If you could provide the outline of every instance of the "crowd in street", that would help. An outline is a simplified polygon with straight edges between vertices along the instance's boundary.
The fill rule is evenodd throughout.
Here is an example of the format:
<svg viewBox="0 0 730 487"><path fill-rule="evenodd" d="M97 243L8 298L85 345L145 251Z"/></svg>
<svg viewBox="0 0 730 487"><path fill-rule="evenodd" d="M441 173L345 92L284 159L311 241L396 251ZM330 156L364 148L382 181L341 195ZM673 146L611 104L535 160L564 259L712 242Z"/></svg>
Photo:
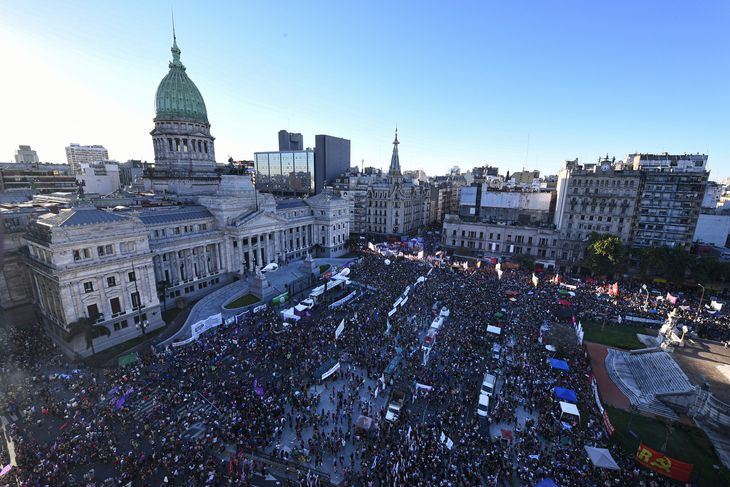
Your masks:
<svg viewBox="0 0 730 487"><path fill-rule="evenodd" d="M344 485L373 486L398 485L533 485L548 477L560 485L664 485L657 475L637 467L631 456L619 450L608 437L589 385L590 363L582 346L562 344L558 353L569 365L567 372L550 368L546 327L572 329L564 320L556 285L544 278L534 287L530 273L509 269L500 279L492 266L460 268L392 257L389 261L367 250L351 268L352 289L359 289L358 298L334 310L328 308L327 296L308 316L284 329L278 312L272 308L207 333L191 345L143 354L140 361L124 368L99 372L85 369L51 380L47 371L64 363L39 333L4 329L0 338L10 352L0 355L3 378L0 412L15 412L20 419L8 426L19 464L0 480L0 485L144 485L247 485L248 474L273 468L258 452L272 452L276 461L303 463L296 482L311 486L328 475L340 477ZM590 288L579 288L570 299L575 313L647 314L645 294L622 285L619 297L607 302ZM500 379L486 422L475 414L480 384L486 370ZM703 313L697 331L710 338L730 338L727 318ZM585 454L584 445L608 448L622 469L618 471L595 468ZM396 422L385 421L386 396L396 387L410 391L407 403ZM557 386L576 390L580 418L562 416L553 388ZM427 327L444 306L449 312L426 362L421 347ZM320 382L320 369L331 360L343 364L334 375ZM404 357L397 371L386 379L383 370L397 353ZM358 430L355 423L362 414L377 424L369 433ZM654 300L652 317L665 317L669 304ZM389 316L394 303L409 285L408 301ZM504 347L499 358L490 353L494 342ZM501 327L501 335L486 333L487 324ZM335 340L335 328L344 319L344 332ZM284 448L283 439L292 436L295 448ZM510 434L495 434L489 423ZM1 467L9 461L4 453Z"/></svg>

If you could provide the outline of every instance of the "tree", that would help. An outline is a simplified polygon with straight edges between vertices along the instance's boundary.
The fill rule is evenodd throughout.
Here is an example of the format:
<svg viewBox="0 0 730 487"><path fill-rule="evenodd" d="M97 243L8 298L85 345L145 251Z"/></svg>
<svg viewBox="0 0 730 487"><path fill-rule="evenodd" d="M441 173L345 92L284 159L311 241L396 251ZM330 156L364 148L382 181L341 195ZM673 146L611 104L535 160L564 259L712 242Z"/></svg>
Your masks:
<svg viewBox="0 0 730 487"><path fill-rule="evenodd" d="M87 347L92 349L92 355L95 355L95 349L93 343L93 339L103 336L109 336L111 333L109 329L105 326L96 324L96 317L91 318L83 317L69 324L69 333L67 341L69 341L78 335L83 334L85 338Z"/></svg>
<svg viewBox="0 0 730 487"><path fill-rule="evenodd" d="M586 252L586 257L585 264L594 274L605 275L613 274L621 271L625 265L626 259L626 251L618 236L610 235L601 235L594 232L590 237Z"/></svg>
<svg viewBox="0 0 730 487"><path fill-rule="evenodd" d="M517 263L523 268L530 271L534 270L535 266L535 257L530 254L517 254L512 256L512 260Z"/></svg>

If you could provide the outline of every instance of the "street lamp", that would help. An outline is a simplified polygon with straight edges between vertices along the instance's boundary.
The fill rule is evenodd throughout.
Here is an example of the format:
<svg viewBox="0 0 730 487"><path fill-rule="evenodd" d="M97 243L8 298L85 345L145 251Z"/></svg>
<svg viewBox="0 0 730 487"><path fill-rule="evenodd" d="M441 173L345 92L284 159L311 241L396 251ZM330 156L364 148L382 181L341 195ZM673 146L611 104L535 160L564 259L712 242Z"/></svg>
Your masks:
<svg viewBox="0 0 730 487"><path fill-rule="evenodd" d="M698 283L697 285L702 288L702 291L700 300L698 308L697 317L699 317L701 310L702 302L704 295L705 291L705 287L702 284Z"/></svg>
<svg viewBox="0 0 730 487"><path fill-rule="evenodd" d="M139 330L141 330L143 336L146 336L146 329L149 325L149 324L148 320L144 320L134 326Z"/></svg>

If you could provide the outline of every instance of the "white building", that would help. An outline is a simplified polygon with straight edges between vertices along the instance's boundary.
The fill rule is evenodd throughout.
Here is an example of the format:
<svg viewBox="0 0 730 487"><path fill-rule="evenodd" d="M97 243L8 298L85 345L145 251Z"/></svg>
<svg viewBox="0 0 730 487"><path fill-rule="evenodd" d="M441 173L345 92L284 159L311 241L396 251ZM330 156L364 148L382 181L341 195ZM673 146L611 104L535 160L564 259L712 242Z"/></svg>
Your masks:
<svg viewBox="0 0 730 487"><path fill-rule="evenodd" d="M80 171L80 165L83 163L91 164L100 161L105 161L109 159L108 151L102 145L81 145L76 143L72 143L67 147L65 148L68 163L77 175Z"/></svg>
<svg viewBox="0 0 730 487"><path fill-rule="evenodd" d="M14 158L16 163L21 163L36 164L40 162L36 151L31 149L30 145L19 145L19 148L15 152Z"/></svg>
<svg viewBox="0 0 730 487"><path fill-rule="evenodd" d="M114 161L101 161L94 163L80 163L79 170L76 174L76 179L82 186L85 193L94 193L102 195L107 195L115 192L120 189L120 172L118 163Z"/></svg>

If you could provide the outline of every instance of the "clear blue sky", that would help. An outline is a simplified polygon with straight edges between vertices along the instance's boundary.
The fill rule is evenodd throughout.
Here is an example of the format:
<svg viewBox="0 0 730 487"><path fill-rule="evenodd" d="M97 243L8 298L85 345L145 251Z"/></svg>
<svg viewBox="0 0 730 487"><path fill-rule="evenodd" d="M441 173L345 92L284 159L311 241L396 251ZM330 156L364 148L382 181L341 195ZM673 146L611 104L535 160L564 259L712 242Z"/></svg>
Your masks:
<svg viewBox="0 0 730 487"><path fill-rule="evenodd" d="M304 133L306 145L314 145L314 134L324 133L352 139L352 161L387 168L394 128L398 124L402 167L438 174L457 163L463 170L484 162L514 171L524 166L554 173L565 159L579 157L588 162L605 153L620 157L634 151L706 152L713 180L730 176L730 1L651 1L429 2L341 2L280 1L276 2L174 2L178 39L187 72L205 97L219 161L252 157L253 151L277 149L276 132L282 128ZM43 160L64 161L64 146L71 142L104 144L114 159L153 159L151 138L154 93L171 57L170 2L0 1L0 44L4 66L0 78L0 160L10 160L17 144L32 144Z"/></svg>

